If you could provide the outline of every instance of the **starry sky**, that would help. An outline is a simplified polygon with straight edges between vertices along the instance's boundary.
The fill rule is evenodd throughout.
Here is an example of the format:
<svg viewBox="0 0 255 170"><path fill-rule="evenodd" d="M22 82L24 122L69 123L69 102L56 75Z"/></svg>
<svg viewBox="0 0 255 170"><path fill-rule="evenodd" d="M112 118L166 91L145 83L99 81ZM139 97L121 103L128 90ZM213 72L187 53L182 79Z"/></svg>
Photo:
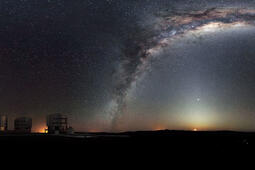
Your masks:
<svg viewBox="0 0 255 170"><path fill-rule="evenodd" d="M251 0L135 0L44 0L0 0L0 113L8 115L10 122L9 128L13 128L12 121L19 116L28 116L33 118L33 131L37 132L45 128L46 115L59 112L68 115L70 124L76 131L118 131L172 129L180 130L224 130L255 131L255 125L255 16L255 1Z"/></svg>

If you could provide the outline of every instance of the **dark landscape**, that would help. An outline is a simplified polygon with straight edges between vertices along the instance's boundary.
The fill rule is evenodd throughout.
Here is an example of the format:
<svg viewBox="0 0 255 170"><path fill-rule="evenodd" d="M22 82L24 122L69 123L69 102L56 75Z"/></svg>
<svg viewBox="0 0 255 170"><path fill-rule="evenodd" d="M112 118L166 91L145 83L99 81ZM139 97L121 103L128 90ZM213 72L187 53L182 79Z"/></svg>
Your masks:
<svg viewBox="0 0 255 170"><path fill-rule="evenodd" d="M0 142L8 144L16 143L21 146L34 144L33 145L39 144L39 146L46 145L65 144L63 145L75 144L72 146L81 146L85 148L89 148L90 146L105 147L112 146L110 147L121 146L129 147L127 146L142 147L149 146L153 147L172 146L183 146L181 147L190 146L197 146L201 147L203 146L207 147L214 146L251 146L255 145L255 132L245 132L223 131L203 131L199 132L187 131L177 131L164 130L160 131L140 131L134 132L112 133L76 133L71 135L67 135L63 134L62 135L46 134L35 133L27 134L0 134Z"/></svg>

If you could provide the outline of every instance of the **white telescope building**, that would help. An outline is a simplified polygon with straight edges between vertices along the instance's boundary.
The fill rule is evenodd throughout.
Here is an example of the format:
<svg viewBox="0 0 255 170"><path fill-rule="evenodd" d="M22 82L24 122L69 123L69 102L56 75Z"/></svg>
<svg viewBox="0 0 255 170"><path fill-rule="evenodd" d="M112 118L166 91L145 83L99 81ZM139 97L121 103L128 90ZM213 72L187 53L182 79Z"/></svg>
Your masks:
<svg viewBox="0 0 255 170"><path fill-rule="evenodd" d="M49 115L48 114L47 119L48 133L52 134L67 133L68 127L68 125L67 116L60 113L57 113Z"/></svg>
<svg viewBox="0 0 255 170"><path fill-rule="evenodd" d="M30 133L32 128L32 119L27 117L19 117L21 118L16 118L14 122L14 127L16 132Z"/></svg>

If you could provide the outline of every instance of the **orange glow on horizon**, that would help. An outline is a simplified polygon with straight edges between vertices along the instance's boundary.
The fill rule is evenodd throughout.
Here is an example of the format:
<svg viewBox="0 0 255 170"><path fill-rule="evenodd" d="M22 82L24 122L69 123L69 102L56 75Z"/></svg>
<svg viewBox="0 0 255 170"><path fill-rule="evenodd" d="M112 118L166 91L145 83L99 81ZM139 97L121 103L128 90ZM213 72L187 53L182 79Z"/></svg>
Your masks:
<svg viewBox="0 0 255 170"><path fill-rule="evenodd" d="M94 129L91 129L87 130L87 132L95 133L98 132L102 132L99 130Z"/></svg>
<svg viewBox="0 0 255 170"><path fill-rule="evenodd" d="M46 133L46 131L44 131L48 128L46 126L43 126L39 127L36 129L35 130L36 133Z"/></svg>
<svg viewBox="0 0 255 170"><path fill-rule="evenodd" d="M156 127L152 130L158 131L167 129L166 128L161 126L160 126Z"/></svg>

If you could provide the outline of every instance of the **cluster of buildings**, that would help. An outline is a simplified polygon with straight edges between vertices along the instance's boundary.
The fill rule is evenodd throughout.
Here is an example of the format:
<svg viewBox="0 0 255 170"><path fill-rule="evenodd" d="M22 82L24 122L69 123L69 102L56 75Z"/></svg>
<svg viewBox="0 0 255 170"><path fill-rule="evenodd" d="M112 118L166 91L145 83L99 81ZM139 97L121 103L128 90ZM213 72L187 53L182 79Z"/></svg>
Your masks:
<svg viewBox="0 0 255 170"><path fill-rule="evenodd" d="M74 132L73 128L68 125L68 120L67 116L60 113L55 113L57 114L52 114L47 116L47 129L45 129L45 132L51 134L70 134L74 133ZM15 119L14 122L14 131L9 131L8 128L8 116L6 115L0 115L0 132L6 132L25 133L31 133L32 125L32 118L26 117L20 117Z"/></svg>

